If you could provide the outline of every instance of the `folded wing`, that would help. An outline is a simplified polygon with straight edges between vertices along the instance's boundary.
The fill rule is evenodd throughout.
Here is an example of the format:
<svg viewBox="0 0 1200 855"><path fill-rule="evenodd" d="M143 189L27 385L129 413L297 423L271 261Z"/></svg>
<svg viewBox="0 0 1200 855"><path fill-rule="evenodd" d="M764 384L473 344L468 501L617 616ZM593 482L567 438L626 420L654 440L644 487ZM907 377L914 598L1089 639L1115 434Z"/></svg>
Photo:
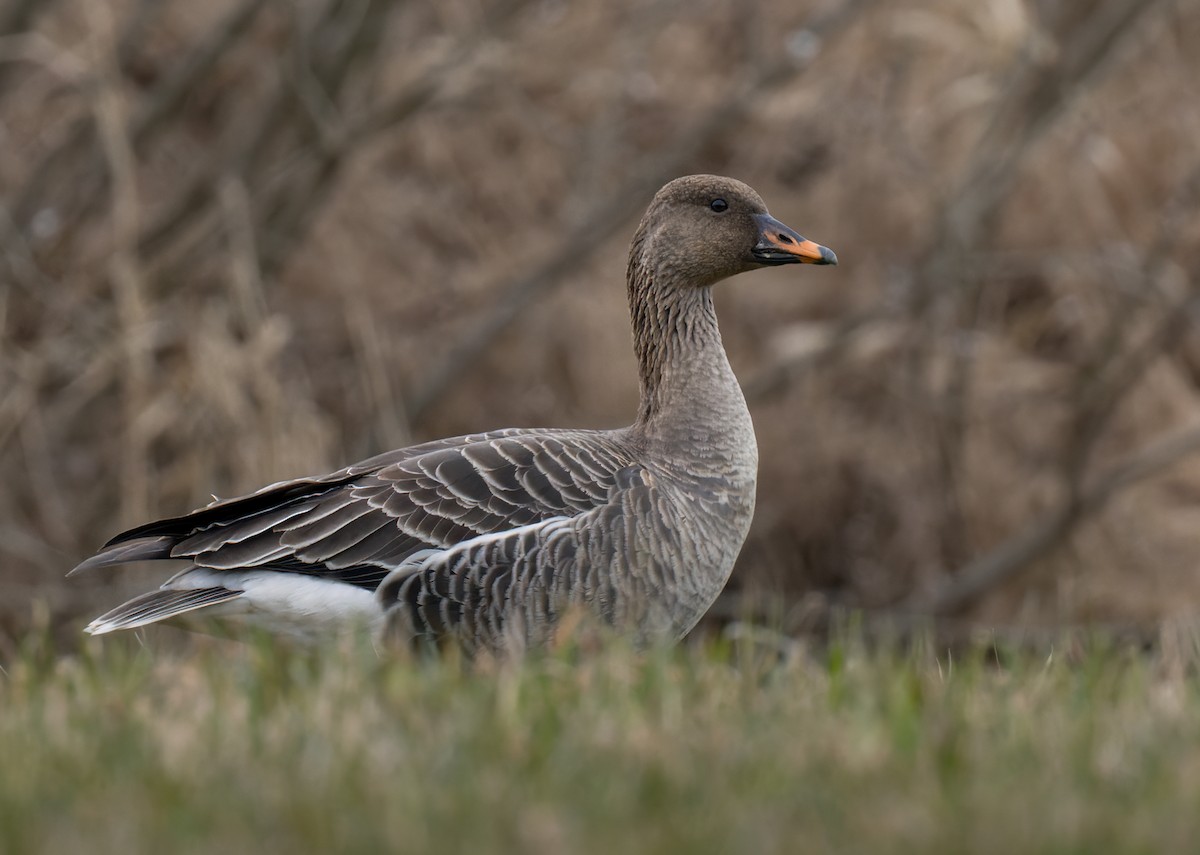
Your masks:
<svg viewBox="0 0 1200 855"><path fill-rule="evenodd" d="M218 580L226 570L231 582L251 570L299 574L372 591L412 555L442 550L484 535L495 535L555 518L570 518L604 505L620 470L629 464L628 456L609 435L587 431L529 431L516 429L431 442L376 457L322 477L287 480L244 497L219 502L180 517L139 526L115 537L71 573L135 561L183 558L196 567L215 572ZM173 589L189 584L186 572L175 577L166 586ZM143 606L137 618L145 624L146 612ZM209 588L215 573L204 573ZM186 600L190 610L197 608L195 599Z"/></svg>

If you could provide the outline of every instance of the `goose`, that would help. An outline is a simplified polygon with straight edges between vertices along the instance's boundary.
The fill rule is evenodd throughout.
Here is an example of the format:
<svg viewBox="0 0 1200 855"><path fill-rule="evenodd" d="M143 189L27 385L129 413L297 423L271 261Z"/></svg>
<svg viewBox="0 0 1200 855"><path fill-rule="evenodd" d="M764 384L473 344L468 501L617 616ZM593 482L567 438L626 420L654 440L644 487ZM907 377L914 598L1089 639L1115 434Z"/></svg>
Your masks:
<svg viewBox="0 0 1200 855"><path fill-rule="evenodd" d="M836 265L836 255L773 218L758 193L742 182L722 176L694 175L671 180L654 196L632 239L627 266L627 287L641 397L634 424L615 430L505 429L428 442L385 453L325 475L282 481L242 497L215 502L185 515L151 522L120 533L68 575L131 562L170 559L188 563L161 586L96 617L84 630L94 636L168 620L193 628L197 617L243 622L312 642L351 625L363 625L392 641L456 645L469 655L546 646L567 613L580 612L641 644L677 642L699 621L725 585L748 532L755 507L758 450L749 411L722 344L711 292L716 282L753 269L796 263Z"/></svg>

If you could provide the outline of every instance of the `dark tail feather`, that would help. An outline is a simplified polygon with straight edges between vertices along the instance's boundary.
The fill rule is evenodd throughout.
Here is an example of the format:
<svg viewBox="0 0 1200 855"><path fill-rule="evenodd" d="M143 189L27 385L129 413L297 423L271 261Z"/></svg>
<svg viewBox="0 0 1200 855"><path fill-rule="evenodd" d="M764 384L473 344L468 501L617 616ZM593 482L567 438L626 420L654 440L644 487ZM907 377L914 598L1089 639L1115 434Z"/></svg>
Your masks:
<svg viewBox="0 0 1200 855"><path fill-rule="evenodd" d="M96 618L84 629L88 634L99 635L118 630L135 628L181 615L199 609L234 600L242 596L243 592L220 587L179 590L157 590L139 596Z"/></svg>
<svg viewBox="0 0 1200 855"><path fill-rule="evenodd" d="M110 539L97 554L81 563L66 575L71 576L88 570L136 561L172 558L171 550L182 541L214 526L224 526L290 506L338 489L353 480L355 476L347 472L330 476L330 480L302 479L273 486L251 495L220 501L182 516L154 521L123 532Z"/></svg>
<svg viewBox="0 0 1200 855"><path fill-rule="evenodd" d="M164 536L148 537L107 546L95 555L81 563L68 573L68 577L93 569L136 561L169 558L171 549L178 542L176 538Z"/></svg>
<svg viewBox="0 0 1200 855"><path fill-rule="evenodd" d="M176 542L215 525L223 525L333 491L354 480L357 476L345 471L325 479L299 479L270 486L250 495L218 501L184 515L150 522L118 534L109 540L105 548L121 544L157 537L166 537Z"/></svg>

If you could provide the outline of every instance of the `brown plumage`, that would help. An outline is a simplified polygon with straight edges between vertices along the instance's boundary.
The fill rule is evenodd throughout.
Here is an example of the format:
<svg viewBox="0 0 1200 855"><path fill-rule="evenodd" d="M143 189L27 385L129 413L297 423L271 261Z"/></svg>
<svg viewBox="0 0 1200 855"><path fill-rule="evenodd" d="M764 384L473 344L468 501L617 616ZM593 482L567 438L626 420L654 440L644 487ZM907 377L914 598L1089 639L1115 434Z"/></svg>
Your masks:
<svg viewBox="0 0 1200 855"><path fill-rule="evenodd" d="M710 287L724 278L763 266L801 262L831 265L836 256L770 217L760 197L748 186L729 178L701 175L674 180L656 194L631 243L627 281L641 391L638 416L630 427L612 431L512 429L431 442L384 454L325 476L288 481L178 517L144 525L117 536L73 572L138 560L180 558L190 564L162 586L94 620L87 631L97 634L200 613L258 622L283 632L309 637L346 624L365 623L394 637L451 640L469 652L544 644L567 609L579 606L641 642L678 639L692 627L724 586L752 518L758 454L749 413L723 350Z"/></svg>

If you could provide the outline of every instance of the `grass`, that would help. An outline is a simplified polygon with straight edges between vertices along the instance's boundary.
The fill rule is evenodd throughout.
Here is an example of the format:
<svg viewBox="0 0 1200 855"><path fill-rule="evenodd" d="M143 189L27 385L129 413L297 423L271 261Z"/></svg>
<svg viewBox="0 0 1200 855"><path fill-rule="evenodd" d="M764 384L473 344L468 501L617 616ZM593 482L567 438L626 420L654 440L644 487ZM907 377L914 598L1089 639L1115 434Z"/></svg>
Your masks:
<svg viewBox="0 0 1200 855"><path fill-rule="evenodd" d="M181 653L105 640L64 658L33 642L0 676L0 852L482 851L547 852L996 852L1185 851L1200 835L1200 687L1192 656L1167 657L1094 641L1070 655L1009 653L984 646L951 656L927 643L867 646L850 635L824 646L803 646L787 657L747 644L719 643L654 653L564 651L515 666L469 669L456 662L400 661L351 644L314 654L282 650L268 643L202 643Z"/></svg>

